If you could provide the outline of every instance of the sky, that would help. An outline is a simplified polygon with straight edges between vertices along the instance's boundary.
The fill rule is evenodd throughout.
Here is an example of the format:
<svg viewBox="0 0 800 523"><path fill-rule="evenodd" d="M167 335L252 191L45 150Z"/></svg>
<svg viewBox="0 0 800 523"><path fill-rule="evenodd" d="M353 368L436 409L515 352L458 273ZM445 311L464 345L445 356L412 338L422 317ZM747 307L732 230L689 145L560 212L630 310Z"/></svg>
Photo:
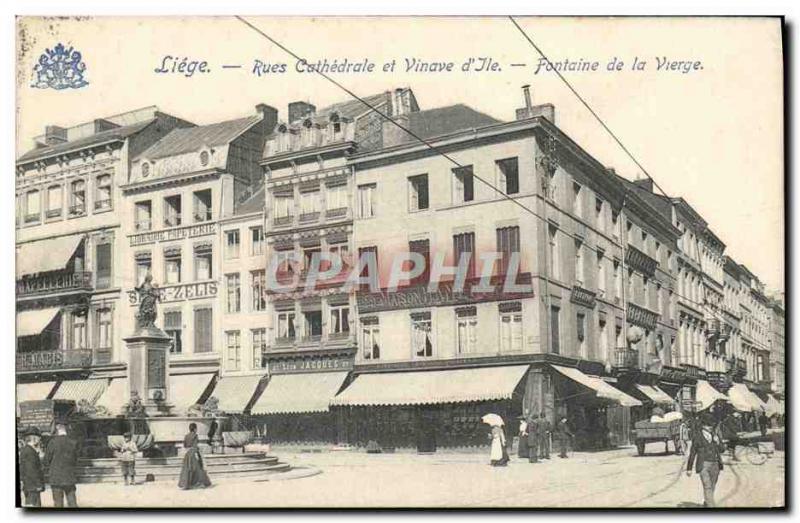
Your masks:
<svg viewBox="0 0 800 523"><path fill-rule="evenodd" d="M520 26L552 62L598 62L596 71L562 71L565 77L668 194L683 197L702 215L727 246L726 253L758 275L770 290L784 289L783 140L783 80L780 23L778 19L716 18L532 18L518 18ZM288 102L302 100L321 106L349 99L349 95L317 74L295 72L295 58L234 17L112 17L73 19L20 19L18 25L17 118L17 154L27 151L48 124L68 126L150 105L200 125L253 114L257 103L273 105L284 118ZM643 173L553 72L536 71L540 56L507 17L451 17L337 18L247 17L248 21L288 49L312 63L322 58L374 62L375 72L331 75L359 97L398 87L412 87L422 110L461 102L501 120L513 120L515 109L523 105L521 86L530 83L534 103L554 103L557 125L602 163L633 180ZM57 91L31 88L33 67L43 50L60 42L79 50L86 65L87 87ZM208 73L155 73L167 56L207 63ZM453 62L453 71L432 73L405 72L405 58L434 62ZM500 70L462 72L463 62L486 57L499 65ZM252 74L256 59L265 64L287 64L286 73ZM658 70L658 60L684 65ZM394 72L383 72L383 64L395 60ZM621 63L621 70L609 71L609 62ZM223 70L222 65L242 66Z"/></svg>

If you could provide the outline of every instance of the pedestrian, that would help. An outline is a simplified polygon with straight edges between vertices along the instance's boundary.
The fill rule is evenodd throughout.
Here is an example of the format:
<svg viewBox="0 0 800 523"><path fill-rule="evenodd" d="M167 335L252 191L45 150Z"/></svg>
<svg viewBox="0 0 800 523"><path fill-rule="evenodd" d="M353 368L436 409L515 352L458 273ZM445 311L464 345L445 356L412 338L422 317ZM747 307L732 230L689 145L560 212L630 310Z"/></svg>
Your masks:
<svg viewBox="0 0 800 523"><path fill-rule="evenodd" d="M218 428L218 424L215 418L212 418L209 428L208 433L208 445L210 446L212 455L214 452L214 438L216 434Z"/></svg>
<svg viewBox="0 0 800 523"><path fill-rule="evenodd" d="M679 426L679 447L677 450L679 455L684 455L687 451L690 439L689 429L687 424L685 420L682 420Z"/></svg>
<svg viewBox="0 0 800 523"><path fill-rule="evenodd" d="M178 486L182 489L204 488L210 486L211 482L205 470L203 460L199 448L199 437L197 434L197 427L196 423L190 423L189 427L189 431L184 438L184 445L185 453L179 479Z"/></svg>
<svg viewBox="0 0 800 523"><path fill-rule="evenodd" d="M758 417L759 425L759 429L762 436L766 436L768 427L768 423L769 421L764 411L761 411Z"/></svg>
<svg viewBox="0 0 800 523"><path fill-rule="evenodd" d="M491 435L492 440L491 445L491 449L490 462L492 466L506 466L509 460L509 458L506 446L506 439L503 428L496 425L492 426Z"/></svg>
<svg viewBox="0 0 800 523"><path fill-rule="evenodd" d="M44 465L49 468L49 481L55 507L60 508L64 507L64 498L66 497L67 507L77 508L76 482L77 484L76 471L78 456L77 443L67 436L67 425L65 421L59 419L56 423L56 434L50 441L45 452Z"/></svg>
<svg viewBox="0 0 800 523"><path fill-rule="evenodd" d="M136 472L135 465L136 454L139 450L136 444L132 439L132 435L129 431L124 434L124 441L119 451L118 455L125 485L134 485Z"/></svg>
<svg viewBox="0 0 800 523"><path fill-rule="evenodd" d="M529 458L528 435L527 422L524 417L525 416L520 416L520 421L518 433L519 433L518 456L520 458Z"/></svg>
<svg viewBox="0 0 800 523"><path fill-rule="evenodd" d="M41 507L41 493L44 489L44 474L41 461L41 433L37 428L33 427L26 430L22 435L24 446L20 449L19 464L20 476L25 506L30 507Z"/></svg>
<svg viewBox="0 0 800 523"><path fill-rule="evenodd" d="M715 507L714 493L719 475L723 467L720 453L724 447L717 433L712 426L710 420L704 419L699 422L700 426L695 430L687 464L686 476L692 476L692 467L699 474L703 487L704 507L711 508Z"/></svg>
<svg viewBox="0 0 800 523"><path fill-rule="evenodd" d="M742 428L740 420L740 416L738 412L735 412L731 415L729 415L724 418L720 425L721 438L726 445L732 461L739 461L739 460L736 454L736 447L740 442L739 433Z"/></svg>
<svg viewBox="0 0 800 523"><path fill-rule="evenodd" d="M559 458L567 458L567 450L570 439L574 437L574 435L569 428L566 417L562 417L556 426L556 434L559 441Z"/></svg>
<svg viewBox="0 0 800 523"><path fill-rule="evenodd" d="M540 415L539 422L540 440L539 445L540 459L550 459L550 441L552 426L551 424L543 412Z"/></svg>
<svg viewBox="0 0 800 523"><path fill-rule="evenodd" d="M528 454L529 463L538 463L538 456L539 452L538 448L539 442L539 435L540 425L538 417L539 416L533 415L527 422L528 439L527 437L529 456Z"/></svg>

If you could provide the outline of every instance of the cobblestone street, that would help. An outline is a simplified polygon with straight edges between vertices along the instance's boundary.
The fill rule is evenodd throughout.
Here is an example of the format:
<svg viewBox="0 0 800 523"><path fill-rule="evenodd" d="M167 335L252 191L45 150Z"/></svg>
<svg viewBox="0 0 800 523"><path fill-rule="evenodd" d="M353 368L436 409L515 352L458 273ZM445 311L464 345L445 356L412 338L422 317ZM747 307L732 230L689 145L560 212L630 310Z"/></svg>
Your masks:
<svg viewBox="0 0 800 523"><path fill-rule="evenodd" d="M555 458L535 465L514 457L506 468L493 468L488 465L488 455L460 453L367 455L359 452L331 452L311 453L288 449L274 449L281 459L295 466L320 469L321 473L300 479L260 482L237 480L217 482L208 490L184 491L169 483L153 483L128 487L104 484L80 485L78 489L79 504L84 507L445 507L625 507L695 507L703 502L699 477L685 475L685 456L661 455L636 456L633 447L606 452L573 454L567 459ZM779 507L784 501L784 452L778 452L762 466L742 462L726 465L718 480L717 501L720 507ZM44 506L51 506L52 499L49 492L43 495Z"/></svg>

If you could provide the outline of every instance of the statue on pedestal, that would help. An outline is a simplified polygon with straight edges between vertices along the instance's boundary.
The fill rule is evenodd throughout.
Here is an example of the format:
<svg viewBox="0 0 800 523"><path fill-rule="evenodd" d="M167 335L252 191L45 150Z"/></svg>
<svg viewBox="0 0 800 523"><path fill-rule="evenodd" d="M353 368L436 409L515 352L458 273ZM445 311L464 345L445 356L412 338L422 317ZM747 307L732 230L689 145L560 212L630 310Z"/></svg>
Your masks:
<svg viewBox="0 0 800 523"><path fill-rule="evenodd" d="M152 282L152 274L147 274L142 285L134 288L139 298L139 310L136 316L138 328L146 328L154 326L157 315L157 303L160 299L160 291L157 285Z"/></svg>

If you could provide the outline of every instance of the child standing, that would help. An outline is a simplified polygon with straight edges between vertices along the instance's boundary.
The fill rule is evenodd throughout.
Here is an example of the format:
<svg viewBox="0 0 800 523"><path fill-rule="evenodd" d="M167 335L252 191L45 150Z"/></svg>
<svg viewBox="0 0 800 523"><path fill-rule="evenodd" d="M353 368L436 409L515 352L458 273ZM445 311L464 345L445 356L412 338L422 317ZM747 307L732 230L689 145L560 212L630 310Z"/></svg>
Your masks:
<svg viewBox="0 0 800 523"><path fill-rule="evenodd" d="M138 449L136 443L132 441L132 436L130 432L124 433L124 441L119 452L119 458L125 485L131 485L135 484L135 460Z"/></svg>

